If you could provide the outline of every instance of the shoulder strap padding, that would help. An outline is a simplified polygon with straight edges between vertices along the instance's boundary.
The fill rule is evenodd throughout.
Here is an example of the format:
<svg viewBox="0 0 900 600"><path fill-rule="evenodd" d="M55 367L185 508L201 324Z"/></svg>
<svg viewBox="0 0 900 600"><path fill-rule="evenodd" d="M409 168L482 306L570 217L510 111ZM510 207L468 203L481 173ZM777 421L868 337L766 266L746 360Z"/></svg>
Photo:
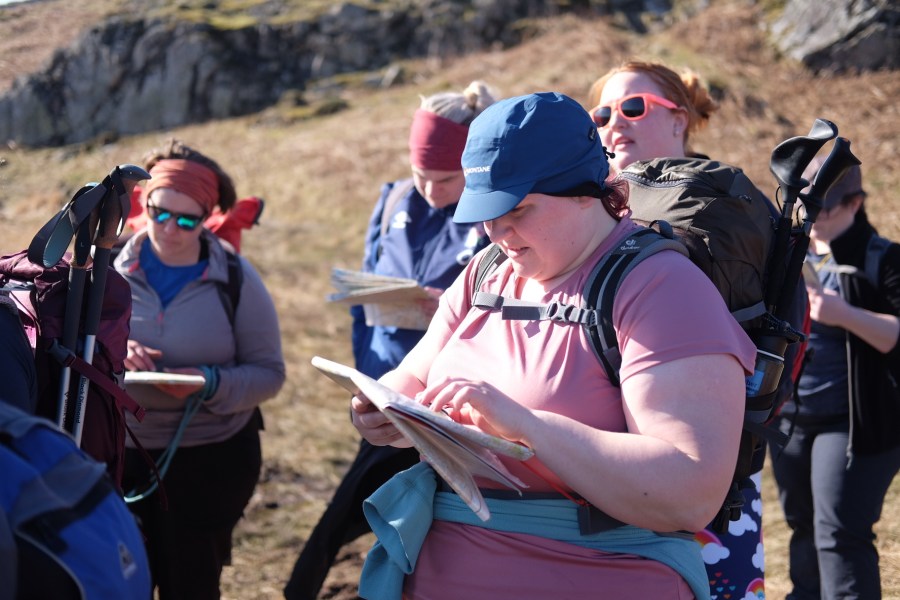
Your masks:
<svg viewBox="0 0 900 600"><path fill-rule="evenodd" d="M414 186L414 180L410 178L396 182L388 193L382 213L380 226L381 230L381 237L385 236L390 226L395 211L401 200L407 196Z"/></svg>
<svg viewBox="0 0 900 600"><path fill-rule="evenodd" d="M218 284L218 289L221 301L232 326L234 326L235 316L240 299L241 289L243 281L243 272L239 256L235 253L225 248L227 263L227 282Z"/></svg>
<svg viewBox="0 0 900 600"><path fill-rule="evenodd" d="M508 258L498 244L491 244L483 254L477 267L474 284L471 296L471 305L489 310L498 310L502 307L503 301L502 297L485 292L479 291L486 278L501 264Z"/></svg>
<svg viewBox="0 0 900 600"><path fill-rule="evenodd" d="M596 311L598 316L596 324L587 328L593 351L605 369L612 384L619 386L619 370L621 366L621 357L613 321L613 312L615 296L623 280L641 261L663 250L674 250L688 257L688 251L682 243L650 228L645 228L632 233L618 242L616 246L599 261L587 279L583 299L586 308ZM663 230L668 234L668 230L663 226Z"/></svg>
<svg viewBox="0 0 900 600"><path fill-rule="evenodd" d="M880 273L881 261L891 242L891 241L883 237L874 234L868 241L866 252L864 270L865 276L872 286L878 289L880 284Z"/></svg>

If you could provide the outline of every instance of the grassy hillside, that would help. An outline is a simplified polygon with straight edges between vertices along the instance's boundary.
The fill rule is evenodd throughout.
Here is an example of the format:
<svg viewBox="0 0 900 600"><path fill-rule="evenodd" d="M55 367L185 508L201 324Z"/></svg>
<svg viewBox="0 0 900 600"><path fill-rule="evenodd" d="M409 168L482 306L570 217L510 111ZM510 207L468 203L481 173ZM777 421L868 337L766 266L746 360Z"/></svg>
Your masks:
<svg viewBox="0 0 900 600"><path fill-rule="evenodd" d="M448 89L461 89L472 79L485 79L504 96L547 90L561 91L584 103L592 80L631 55L694 68L709 80L721 98L721 110L694 143L695 149L743 167L764 192L774 193L775 183L767 171L771 149L784 138L807 133L815 117L833 119L863 162L872 217L884 234L900 239L900 213L890 204L900 186L900 104L900 76L896 73L814 77L795 64L780 61L761 33L762 16L749 1L718 2L705 12L662 31L639 38L599 20L562 17L539 22L540 34L520 47L503 52L484 52L459 59L413 61L404 65L404 83L388 89L374 89L339 81L330 94L346 102L346 110L306 120L277 107L258 115L127 138L110 145L31 150L0 148L0 254L24 248L37 228L83 183L101 179L114 164L139 161L144 152L172 134L216 157L231 173L241 194L263 196L268 202L262 225L244 235L244 253L258 267L273 294L279 312L289 376L285 389L265 406L264 473L258 491L238 531L233 567L226 569L223 586L226 599L277 599L300 548L354 453L358 438L347 419L346 395L308 365L314 354L350 361L348 318L344 310L324 304L330 267L359 265L366 222L381 183L407 174L406 141L410 117L418 104L418 95ZM779 598L786 592L786 533L770 478L766 472L765 531L769 598ZM900 507L895 489L890 497L879 532L887 597L900 597ZM365 540L350 547L327 583L322 598L354 598L359 561L369 542ZM82 0L44 0L15 10L76 9ZM11 49L21 28L13 28L0 8L0 36ZM23 59L46 50L47 42L37 46L22 43ZM7 53L5 66L16 57Z"/></svg>

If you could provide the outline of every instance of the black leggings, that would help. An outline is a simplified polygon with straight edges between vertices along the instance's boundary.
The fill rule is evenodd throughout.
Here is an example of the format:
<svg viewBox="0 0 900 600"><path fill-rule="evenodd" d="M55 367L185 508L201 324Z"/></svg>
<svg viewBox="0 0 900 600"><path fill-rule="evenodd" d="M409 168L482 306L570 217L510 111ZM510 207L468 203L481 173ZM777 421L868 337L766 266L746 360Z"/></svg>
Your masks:
<svg viewBox="0 0 900 600"><path fill-rule="evenodd" d="M228 440L212 444L178 449L163 480L169 510L163 509L158 492L130 506L143 531L154 584L158 588L160 600L189 598L199 600L220 598L219 581L223 566L231 563L232 530L239 520L254 491L261 469L261 448L258 430L262 427L258 410L244 428ZM143 488L147 484L149 470L147 464L136 450L127 450L123 489ZM151 451L155 459L160 451Z"/></svg>

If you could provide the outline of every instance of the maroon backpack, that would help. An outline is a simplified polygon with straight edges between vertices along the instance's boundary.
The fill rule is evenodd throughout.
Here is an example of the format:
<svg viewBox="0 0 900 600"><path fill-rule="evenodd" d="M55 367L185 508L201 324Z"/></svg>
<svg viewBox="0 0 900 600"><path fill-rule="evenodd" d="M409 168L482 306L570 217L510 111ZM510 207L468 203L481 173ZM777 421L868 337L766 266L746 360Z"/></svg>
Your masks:
<svg viewBox="0 0 900 600"><path fill-rule="evenodd" d="M77 191L70 201L37 232L27 250L0 258L0 287L16 301L21 322L33 350L38 383L37 414L47 418L72 435L81 449L97 460L105 463L112 480L120 487L124 469L125 432L129 433L146 460L152 461L126 426L124 411L128 410L140 421L145 411L125 393L122 385L132 305L130 285L110 265L111 252L128 215L129 197L137 182L151 177L140 167L124 164L114 167L102 182L87 184ZM64 254L74 239L74 253L68 257Z"/></svg>
<svg viewBox="0 0 900 600"><path fill-rule="evenodd" d="M123 277L113 269L108 269L99 326L96 336L92 365L74 355L79 348L62 348L61 343L70 267L68 256L49 268L28 261L26 250L16 254L0 257L0 286L22 284L22 290L10 292L19 307L20 319L34 351L38 388L37 414L57 423L60 401L60 375L64 364L72 369L69 398L75 399L81 375L85 375L89 382L83 424L81 447L88 454L107 465L107 470L117 485L121 482L124 464L123 460L126 429L124 411L128 410L140 420L143 416L144 410L126 394L120 383L124 370L132 302L130 287ZM71 432L74 414L70 407L66 429ZM83 339L83 331L79 331L79 339Z"/></svg>

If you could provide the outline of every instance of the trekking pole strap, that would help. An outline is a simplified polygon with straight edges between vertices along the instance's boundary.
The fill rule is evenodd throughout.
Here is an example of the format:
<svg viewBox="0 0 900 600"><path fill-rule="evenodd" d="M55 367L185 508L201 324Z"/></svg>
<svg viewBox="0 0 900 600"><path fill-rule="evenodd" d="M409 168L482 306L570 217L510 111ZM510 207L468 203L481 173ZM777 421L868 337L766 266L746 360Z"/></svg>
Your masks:
<svg viewBox="0 0 900 600"><path fill-rule="evenodd" d="M59 344L57 340L53 340L47 350L63 367L69 367L99 386L108 393L114 397L117 407L123 408L132 414L139 422L143 420L146 411L120 387L91 364L78 357L70 350Z"/></svg>
<svg viewBox="0 0 900 600"><path fill-rule="evenodd" d="M781 448L783 448L789 441L789 436L770 426L745 418L743 425L743 429Z"/></svg>
<svg viewBox="0 0 900 600"><path fill-rule="evenodd" d="M27 251L28 259L35 264L40 264L49 269L60 260L71 242L76 231L99 203L108 190L101 184L92 183L82 187L75 195L70 202L45 224L41 228L32 240Z"/></svg>
<svg viewBox="0 0 900 600"><path fill-rule="evenodd" d="M734 311L731 313L734 319L739 323L743 323L765 314L766 310L765 303L762 301L744 308Z"/></svg>

